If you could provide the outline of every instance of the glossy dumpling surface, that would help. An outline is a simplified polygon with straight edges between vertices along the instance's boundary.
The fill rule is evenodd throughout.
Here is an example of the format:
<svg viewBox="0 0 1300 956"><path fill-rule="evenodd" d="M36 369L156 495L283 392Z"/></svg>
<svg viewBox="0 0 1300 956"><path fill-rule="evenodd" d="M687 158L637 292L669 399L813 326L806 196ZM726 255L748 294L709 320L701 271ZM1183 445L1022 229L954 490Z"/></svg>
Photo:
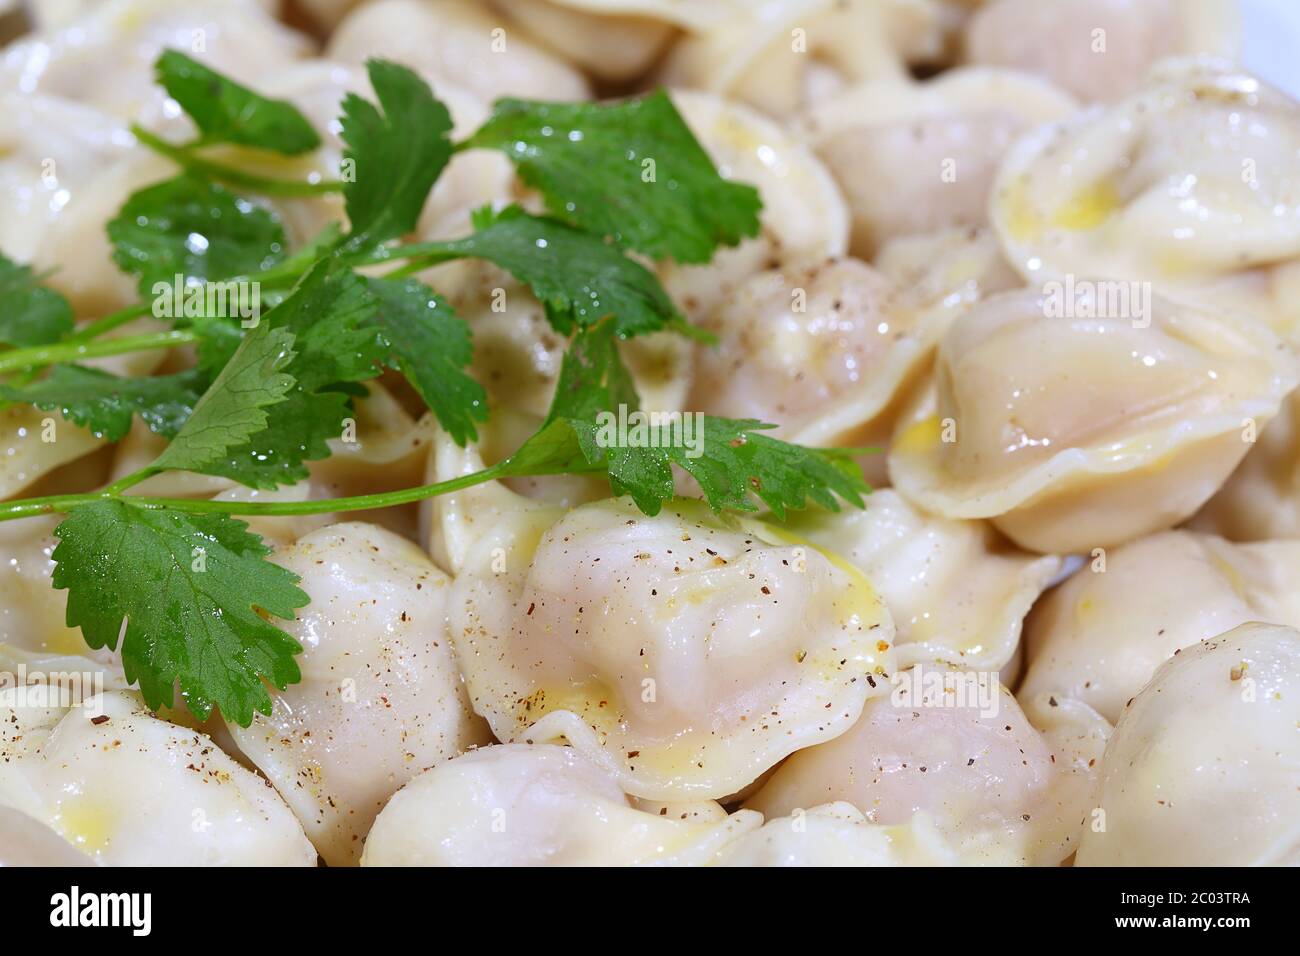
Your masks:
<svg viewBox="0 0 1300 956"><path fill-rule="evenodd" d="M469 551L451 593L451 630L473 705L502 741L567 741L637 796L654 799L718 798L740 790L793 750L832 738L852 724L869 695L883 691L892 660L893 626L879 596L860 572L813 549L799 549L765 540L761 529L715 518L696 502L676 502L654 517L643 516L627 499L611 499L560 513L548 508L506 515L484 531Z"/></svg>
<svg viewBox="0 0 1300 956"><path fill-rule="evenodd" d="M848 801L876 825L906 825L918 811L928 815L969 863L1059 862L1069 851L1057 851L1055 860L1040 859L1040 854L1054 855L1055 846L1039 847L1039 829L1051 829L1060 809L1056 802L1056 772L1052 750L1025 718L1012 695L998 684L996 674L966 675L984 682L982 693L954 672L933 668L931 675L953 674L953 682L944 688L922 676L912 683L916 671L902 672L890 695L872 699L853 728L829 742L800 751L787 760L744 805L772 817L833 801Z"/></svg>
<svg viewBox="0 0 1300 956"><path fill-rule="evenodd" d="M363 866L518 866L703 865L740 835L760 825L760 815L744 810L729 817L715 804L689 812L661 813L639 808L621 789L611 776L569 746L505 744L475 750L420 775L398 792L380 815L366 844Z"/></svg>
<svg viewBox="0 0 1300 956"><path fill-rule="evenodd" d="M311 601L285 629L305 648L298 660L303 680L273 694L272 716L255 715L251 728L229 727L241 750L269 777L294 809L322 857L331 865L356 863L371 822L394 792L419 772L489 739L485 725L470 712L445 626L449 579L412 543L372 525L352 521L317 530L276 553L275 561L297 574Z"/></svg>
<svg viewBox="0 0 1300 956"><path fill-rule="evenodd" d="M1039 124L1064 118L1076 109L1073 99L1041 79L1013 71L979 68L951 70L928 82L902 85L895 81L879 81L856 87L814 107L799 127L816 149L845 194L853 216L853 250L860 255L870 255L890 238L958 226L978 226L986 223L988 192L1003 154L1017 135Z"/></svg>
<svg viewBox="0 0 1300 956"><path fill-rule="evenodd" d="M1179 651L1251 620L1300 626L1300 542L1280 541L1235 545L1215 536L1173 530L1139 539L1091 559L1036 607L1026 627L1028 670L1018 692L1026 707L1041 710L1044 696L1082 700L1112 723L1118 720L1125 706L1149 681L1159 665Z"/></svg>
<svg viewBox="0 0 1300 956"><path fill-rule="evenodd" d="M925 814L919 814L906 824L888 826L871 823L864 814L851 804L841 800L766 821L760 829L745 834L718 854L717 865L732 867L755 867L942 866L957 863L957 856Z"/></svg>
<svg viewBox="0 0 1300 956"><path fill-rule="evenodd" d="M1055 314L1051 296L1033 289L988 299L957 318L940 343L933 390L904 415L890 449L889 464L893 484L916 505L947 517L987 517L1021 546L1045 552L1089 551L1174 525L1192 515L1226 479L1297 382L1295 355L1260 321L1151 296L1144 314L1096 317L1103 309Z"/></svg>
<svg viewBox="0 0 1300 956"><path fill-rule="evenodd" d="M23 705L0 708L0 802L42 822L95 861L109 865L161 865L314 866L317 855L294 815L266 781L225 755L207 735L153 717L132 693L107 693L93 700L100 707L48 708Z"/></svg>
<svg viewBox="0 0 1300 956"><path fill-rule="evenodd" d="M1115 277L1257 314L1285 335L1295 333L1299 313L1292 292L1300 249L1300 179L1295 158L1300 152L1300 108L1294 100L1243 71L1214 61L1172 60L1159 65L1141 89L1113 106L1093 108L1028 133L1011 148L1000 170L990 201L991 216L1011 260L1032 284L1064 277Z"/></svg>
<svg viewBox="0 0 1300 956"><path fill-rule="evenodd" d="M1208 866L1296 865L1300 859L1300 635L1292 628L1261 624L1247 624L1185 649L1165 663L1121 716L1103 759L1098 825L1086 828L1076 865Z"/></svg>
<svg viewBox="0 0 1300 956"><path fill-rule="evenodd" d="M864 510L847 509L838 513L812 510L792 517L785 529L849 560L871 580L881 594L895 623L898 666L937 662L973 669L998 670L1012 662L1019 644L1022 621L1039 594L1054 580L1063 564L1058 557L1029 555L1007 544L987 522L943 519L918 510L892 489L877 489L867 498Z"/></svg>

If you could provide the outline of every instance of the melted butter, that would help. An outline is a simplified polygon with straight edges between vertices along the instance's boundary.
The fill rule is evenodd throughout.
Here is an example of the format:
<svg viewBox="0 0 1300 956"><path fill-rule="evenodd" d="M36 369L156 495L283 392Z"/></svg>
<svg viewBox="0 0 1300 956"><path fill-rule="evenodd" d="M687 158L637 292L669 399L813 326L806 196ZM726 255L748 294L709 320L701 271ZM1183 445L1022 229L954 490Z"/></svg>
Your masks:
<svg viewBox="0 0 1300 956"><path fill-rule="evenodd" d="M623 711L620 697L613 688L599 681L592 680L578 684L556 685L543 685L517 703L517 720L521 726L530 726L549 713L560 711L569 711L578 715L588 724L602 732L609 733L617 728L619 716Z"/></svg>
<svg viewBox="0 0 1300 956"><path fill-rule="evenodd" d="M1106 181L1098 181L1076 193L1070 200L1056 209L1051 221L1053 226L1076 231L1091 230L1101 225L1121 206L1120 198L1113 185Z"/></svg>
<svg viewBox="0 0 1300 956"><path fill-rule="evenodd" d="M1245 599L1247 595L1246 584L1237 569L1215 553L1210 559L1211 564L1228 582L1237 596Z"/></svg>
<svg viewBox="0 0 1300 956"><path fill-rule="evenodd" d="M1085 597L1077 602L1075 606L1075 618L1077 626L1081 628L1086 628L1094 620L1098 611L1095 600Z"/></svg>
<svg viewBox="0 0 1300 956"><path fill-rule="evenodd" d="M931 451L940 444L942 433L941 421L938 416L931 416L909 426L898 435L893 444L894 449L907 454L917 454Z"/></svg>
<svg viewBox="0 0 1300 956"><path fill-rule="evenodd" d="M75 796L63 802L57 815L52 822L55 829L67 840L85 852L95 854L108 848L115 826L115 819L103 805L86 796Z"/></svg>
<svg viewBox="0 0 1300 956"><path fill-rule="evenodd" d="M1006 213L1006 229L1013 240L1020 242L1028 242L1034 240L1041 234L1043 227L1042 217L1029 199L1028 191L1024 184L1018 182L1009 187L1003 197Z"/></svg>
<svg viewBox="0 0 1300 956"><path fill-rule="evenodd" d="M742 526L771 543L804 548L818 552L848 578L848 584L838 591L833 599L839 620L860 628L862 632L856 639L863 641L864 648L856 654L849 656L846 665L843 646L837 643L820 654L808 658L822 681L833 681L841 678L846 669L853 670L855 664L864 671L881 671L885 657L892 648L892 641L877 640L869 631L885 619L885 604L872 583L862 570L838 553L817 545L805 538L767 520L750 519L742 517L737 519Z"/></svg>

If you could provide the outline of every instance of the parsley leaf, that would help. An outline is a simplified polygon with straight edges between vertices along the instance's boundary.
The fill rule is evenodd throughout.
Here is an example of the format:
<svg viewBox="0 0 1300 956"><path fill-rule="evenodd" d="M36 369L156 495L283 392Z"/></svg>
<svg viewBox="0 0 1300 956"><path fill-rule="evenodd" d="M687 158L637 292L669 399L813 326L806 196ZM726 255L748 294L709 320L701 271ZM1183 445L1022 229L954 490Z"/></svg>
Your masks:
<svg viewBox="0 0 1300 956"><path fill-rule="evenodd" d="M566 336L609 316L615 317L617 334L628 337L673 326L687 328L685 319L652 272L603 239L554 219L530 215L514 205L496 213L481 209L474 217L476 232L461 239L420 244L428 252L420 259L432 263L467 257L485 259L499 265L528 286L543 305L552 327Z"/></svg>
<svg viewBox="0 0 1300 956"><path fill-rule="evenodd" d="M269 210L194 176L182 175L133 193L117 216L107 224L115 261L123 271L139 276L139 292L146 298L169 294L177 275L193 280L213 280L260 272L283 260L287 243L280 222Z"/></svg>
<svg viewBox="0 0 1300 956"><path fill-rule="evenodd" d="M0 385L0 400L27 403L48 411L58 411L66 418L113 442L121 440L130 429L133 414L138 414L151 430L167 437L175 436L191 413L203 390L207 377L199 370L189 370L169 375L125 379L97 369L73 364L55 365L47 377L25 386Z"/></svg>
<svg viewBox="0 0 1300 956"><path fill-rule="evenodd" d="M339 436L352 412L346 384L364 381L377 375L389 347L373 322L378 302L358 276L347 270L332 271L330 259L318 262L283 301L264 316L258 331L268 328L279 334L290 333L294 355L275 371L287 373L291 382L267 408L249 407L249 399L261 398L256 380L246 393L215 382L208 393L230 393L220 401L228 414L240 416L239 422L259 419L235 437L213 444L214 457L181 465L159 459L158 464L226 477L253 488L272 488L307 478L305 462L330 456L327 440Z"/></svg>
<svg viewBox="0 0 1300 956"><path fill-rule="evenodd" d="M124 618L127 622L121 650L126 679L138 684L147 704L154 709L171 705L177 680L191 712L205 720L215 704L226 718L248 727L256 710L269 715L272 703L262 680L282 688L301 679L294 655L302 650L298 643L257 612L292 620L296 609L308 604L308 596L297 587L298 576L265 560L269 549L239 521L224 515L191 515L168 509L145 509L110 499L74 507L55 531L53 586L68 591L67 626L80 626L90 647L116 649Z"/></svg>
<svg viewBox="0 0 1300 956"><path fill-rule="evenodd" d="M165 50L155 63L156 79L195 122L201 133L199 144L230 143L259 148L289 155L297 155L317 148L321 142L320 137L303 115L290 102L266 98L175 50Z"/></svg>
<svg viewBox="0 0 1300 956"><path fill-rule="evenodd" d="M17 347L26 347L47 344L57 341L73 328L74 320L72 309L66 299L55 291L40 285L29 267L17 264L0 254L0 342Z"/></svg>
<svg viewBox="0 0 1300 956"><path fill-rule="evenodd" d="M863 495L870 490L854 458L858 450L806 448L762 434L773 426L753 420L736 420L690 413L638 413L630 376L619 358L611 327L602 325L577 335L563 363L554 403L544 426L500 466L502 476L540 475L560 472L605 471L615 494L630 494L641 511L652 516L675 495L674 464L695 478L710 506L717 510L755 511L755 496L780 519L788 509L801 509L810 500L832 511L839 511L839 497L861 508ZM620 435L620 421L629 427Z"/></svg>
<svg viewBox="0 0 1300 956"><path fill-rule="evenodd" d="M294 358L294 335L286 329L274 329L263 323L246 337L229 362L198 401L187 421L151 467L155 470L184 470L204 472L228 452L268 426L266 407L283 402L296 380L284 371Z"/></svg>
<svg viewBox="0 0 1300 956"><path fill-rule="evenodd" d="M464 371L473 358L469 326L455 314L447 303L427 286L415 280L370 279L366 285L380 303L374 321L381 329L391 351L385 363L401 371L435 415L441 425L459 445L478 437L474 422L485 421L488 413L486 393L482 386Z"/></svg>
<svg viewBox="0 0 1300 956"><path fill-rule="evenodd" d="M430 190L450 158L452 121L446 106L435 98L429 86L412 70L388 61L372 59L367 62L368 74L382 110L356 94L348 94L342 102L341 137L347 147L344 154L345 164L354 164L350 172L345 168L344 198L350 225L349 247L355 251L413 231Z"/></svg>
<svg viewBox="0 0 1300 956"><path fill-rule="evenodd" d="M495 103L493 115L463 146L499 149L513 160L523 181L541 192L552 215L656 259L670 258L683 263L708 263L718 245L732 246L758 233L761 202L755 188L723 179L663 90L619 103L548 103L505 98Z"/></svg>

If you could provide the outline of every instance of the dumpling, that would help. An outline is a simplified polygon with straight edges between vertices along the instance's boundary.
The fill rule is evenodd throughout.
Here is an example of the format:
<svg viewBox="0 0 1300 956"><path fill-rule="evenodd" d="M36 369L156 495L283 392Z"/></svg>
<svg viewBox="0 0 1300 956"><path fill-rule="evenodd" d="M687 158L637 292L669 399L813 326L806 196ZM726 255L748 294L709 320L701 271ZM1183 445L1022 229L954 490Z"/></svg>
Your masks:
<svg viewBox="0 0 1300 956"><path fill-rule="evenodd" d="M898 237L885 242L872 261L872 266L893 282L900 305L925 315L921 322L941 332L946 329L953 319L975 303L996 293L1021 288L1024 282L1003 256L997 238L989 228L950 228Z"/></svg>
<svg viewBox="0 0 1300 956"><path fill-rule="evenodd" d="M981 226L987 221L987 199L1001 159L1015 137L1031 127L1071 115L1076 105L1069 96L1037 77L1006 70L962 67L922 83L872 82L852 89L812 109L799 126L844 191L853 219L852 249L858 255L869 256L889 238L959 226Z"/></svg>
<svg viewBox="0 0 1300 956"><path fill-rule="evenodd" d="M790 816L770 820L757 830L746 833L718 854L716 865L734 867L948 866L958 863L956 855L926 815L921 813L905 824L886 826L872 823L852 804L840 801L796 812Z"/></svg>
<svg viewBox="0 0 1300 956"><path fill-rule="evenodd" d="M744 805L771 818L832 801L848 801L876 825L904 825L918 812L926 813L966 863L1057 863L1068 855L1063 820L1075 823L1073 803L1065 816L1062 805L1064 787L1049 746L1025 718L1011 693L999 684L996 673L920 667L897 674L891 694L869 701L856 725L831 741L795 752Z"/></svg>
<svg viewBox="0 0 1300 956"><path fill-rule="evenodd" d="M753 418L780 426L773 435L805 445L863 447L880 445L888 438L901 396L923 373L938 331L916 325L917 315L894 304L892 286L870 267L855 259L829 260L802 268L762 272L746 281L701 326L716 335L719 343L699 345L689 409L732 418ZM867 462L868 467L883 460L877 455Z"/></svg>
<svg viewBox="0 0 1300 956"><path fill-rule="evenodd" d="M77 315L93 318L136 301L135 282L115 266L105 228L133 190L170 176L168 163L138 149L124 125L94 108L56 97L0 92L0 252L12 260L30 265L50 286L69 298Z"/></svg>
<svg viewBox="0 0 1300 956"><path fill-rule="evenodd" d="M1138 86L1150 65L1161 58L1179 54L1206 54L1234 59L1238 51L1240 26L1236 3L1231 0L1090 0L1086 4L1070 0L992 0L974 13L965 29L965 52L971 62L1024 69L1042 75L1084 100L1114 100Z"/></svg>
<svg viewBox="0 0 1300 956"><path fill-rule="evenodd" d="M169 0L104 0L83 16L61 28L23 38L0 51L0 89L65 98L96 106L125 120L160 113L167 94L155 83L153 64L164 48L180 49L234 79L256 88L257 81L268 65L306 56L311 49L308 40L278 22L253 0L190 0L182 5Z"/></svg>
<svg viewBox="0 0 1300 956"><path fill-rule="evenodd" d="M616 0L496 0L492 4L539 40L576 65L607 81L628 81L645 72L665 49L675 32L672 23L650 16L636 8L641 4Z"/></svg>
<svg viewBox="0 0 1300 956"><path fill-rule="evenodd" d="M52 533L63 517L55 515L31 517L18 521L0 523L0 646L8 645L28 651L57 654L89 654L79 629L70 628L65 624L67 591L53 589L51 582L54 565L51 555L56 543ZM4 670L4 661L0 658L0 671Z"/></svg>
<svg viewBox="0 0 1300 956"><path fill-rule="evenodd" d="M1048 553L1087 552L1177 524L1195 512L1224 481L1298 380L1295 356L1266 326L1245 316L1209 311L1155 296L1129 314L1095 298L1086 310L1066 307L1058 316L1051 294L1031 289L994 297L959 315L940 342L933 388L903 416L888 453L892 484L914 504L947 518L987 518L1022 547Z"/></svg>
<svg viewBox="0 0 1300 956"><path fill-rule="evenodd" d="M670 85L692 87L741 100L775 115L785 116L857 82L872 79L904 79L908 62L937 59L943 46L943 23L938 5L928 0L771 0L760 5L733 1L728 16L712 27L686 37L674 46L662 70L662 81Z"/></svg>
<svg viewBox="0 0 1300 956"><path fill-rule="evenodd" d="M641 808L621 790L612 777L573 748L545 744L503 744L472 751L421 774L401 789L381 812L367 840L362 866L524 866L705 865L734 839L760 826L760 815L742 810L729 817L714 803L691 812L662 813Z"/></svg>
<svg viewBox="0 0 1300 956"><path fill-rule="evenodd" d="M1018 647L1023 619L1041 592L1053 582L1062 568L1061 558L1026 554L1008 545L986 522L945 519L920 512L892 489L875 490L866 500L866 508L835 513L812 509L790 517L783 532L805 539L852 562L871 580L882 596L895 624L898 667L906 668L918 663L944 663L973 670L999 671L1013 661Z"/></svg>
<svg viewBox="0 0 1300 956"><path fill-rule="evenodd" d="M693 321L703 319L746 278L764 269L810 263L846 254L849 231L848 210L833 178L808 146L778 124L747 107L706 93L678 90L672 93L672 101L723 177L755 186L763 203L760 235L733 248L720 248L708 265L683 266L668 261L660 264L657 272L673 299Z"/></svg>
<svg viewBox="0 0 1300 956"><path fill-rule="evenodd" d="M81 459L106 446L105 439L65 419L59 412L47 412L30 405L11 404L0 409L0 499L11 498L64 465ZM95 469L87 468L87 476L95 474Z"/></svg>
<svg viewBox="0 0 1300 956"><path fill-rule="evenodd" d="M1108 744L1101 770L1102 785L1095 824L1086 828L1076 862L1084 866L1235 866L1300 864L1300 735L1300 633L1288 627L1249 623L1182 650L1161 667L1147 687L1127 706Z"/></svg>
<svg viewBox="0 0 1300 956"><path fill-rule="evenodd" d="M0 806L0 867L60 867L69 866L78 867L95 866L94 862L85 854L79 851L50 828L29 816L9 807Z"/></svg>
<svg viewBox="0 0 1300 956"><path fill-rule="evenodd" d="M1175 531L1144 537L1097 556L1039 603L1026 623L1028 670L1018 692L1027 709L1042 710L1045 697L1081 699L1112 723L1118 720L1126 704L1148 683L1158 666L1180 650L1252 620L1300 627L1300 542L1278 541L1236 545L1214 536Z"/></svg>
<svg viewBox="0 0 1300 956"><path fill-rule="evenodd" d="M1224 485L1188 525L1194 529L1221 535L1232 540L1251 541L1275 538L1300 538L1300 431L1300 393L1292 392L1283 403L1280 413L1257 437L1256 443Z"/></svg>
<svg viewBox="0 0 1300 956"><path fill-rule="evenodd" d="M482 487L470 506L450 504L441 533L457 573L449 605L451 631L474 710L486 718L500 741L567 742L612 775L627 793L653 800L716 799L737 792L793 751L833 738L853 724L869 696L884 692L893 661L893 625L878 595L860 572L815 550L779 544L759 522L717 517L699 502L677 500L655 517L644 516L626 499L607 499L568 511L504 499L505 489Z"/></svg>
<svg viewBox="0 0 1300 956"><path fill-rule="evenodd" d="M153 717L134 694L115 692L91 699L82 707L64 708L0 702L0 803L45 824L78 850L102 864L117 866L163 865L312 866L317 857L300 824L274 789L219 749L207 735Z"/></svg>
<svg viewBox="0 0 1300 956"><path fill-rule="evenodd" d="M463 0L375 0L360 6L343 19L330 39L325 55L331 59L360 64L370 57L388 58L463 87L488 102L507 95L544 100L583 100L591 96L583 76L532 41L524 31L513 29L508 23L477 4Z"/></svg>
<svg viewBox="0 0 1300 956"><path fill-rule="evenodd" d="M445 627L449 580L413 543L367 523L351 522L325 527L276 552L275 562L299 575L311 602L285 628L305 649L298 659L303 681L273 693L272 716L255 715L251 727L228 726L241 751L273 782L296 813L321 856L332 866L356 863L372 821L394 792L423 770L490 739L484 725L470 710Z"/></svg>
<svg viewBox="0 0 1300 956"><path fill-rule="evenodd" d="M1300 151L1300 104L1242 71L1219 63L1175 59L1159 65L1139 92L1111 106L1095 108L1027 133L1008 152L995 183L989 212L1010 260L1032 284L1078 277L1123 279L1128 284L1258 314L1282 334L1300 333L1295 291L1300 270L1300 176L1294 159Z"/></svg>
<svg viewBox="0 0 1300 956"><path fill-rule="evenodd" d="M983 258L989 244L944 237L930 237L923 251L929 259L921 269L908 268L909 252L898 251L889 264L901 281L892 283L871 267L855 259L834 259L762 272L744 282L700 324L718 338L717 344L699 344L688 406L693 411L738 418L752 418L778 425L773 435L811 446L881 447L885 445L906 399L928 371L937 340L952 319L985 292L998 267ZM884 455L871 453L860 461L871 483L886 482Z"/></svg>

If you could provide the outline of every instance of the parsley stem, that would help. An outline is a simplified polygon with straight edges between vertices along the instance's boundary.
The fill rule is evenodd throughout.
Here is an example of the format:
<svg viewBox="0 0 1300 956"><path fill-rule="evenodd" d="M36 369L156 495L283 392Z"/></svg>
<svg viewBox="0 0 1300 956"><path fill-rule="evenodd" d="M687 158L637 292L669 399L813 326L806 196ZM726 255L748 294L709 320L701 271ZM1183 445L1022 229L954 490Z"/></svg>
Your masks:
<svg viewBox="0 0 1300 956"><path fill-rule="evenodd" d="M199 337L193 330L176 330L90 341L78 341L74 339L49 345L17 349L0 353L0 373L31 367L96 358L152 349L167 348L197 341Z"/></svg>
<svg viewBox="0 0 1300 956"><path fill-rule="evenodd" d="M98 492L58 495L0 503L0 522L56 512L63 513L77 506L105 500L116 500L131 506L151 510L168 509L191 514L221 514L251 516L283 516L320 514L338 511L364 511L411 503L468 488L504 476L508 473L507 462L503 461L484 469L441 482L394 491L359 496L286 502L161 498L121 495L120 491L152 475L148 468L135 473Z"/></svg>
<svg viewBox="0 0 1300 956"><path fill-rule="evenodd" d="M151 313L151 303L141 301L95 320L77 330L73 335L69 336L68 341L84 341L95 338L105 333Z"/></svg>
<svg viewBox="0 0 1300 956"><path fill-rule="evenodd" d="M325 180L313 182L277 179L246 172L237 168L200 157L193 152L191 146L180 146L170 143L136 124L132 124L131 132L140 143L177 163L187 170L197 173L206 178L249 189L265 195L288 197L306 197L323 195L342 191L344 182L336 180Z"/></svg>

